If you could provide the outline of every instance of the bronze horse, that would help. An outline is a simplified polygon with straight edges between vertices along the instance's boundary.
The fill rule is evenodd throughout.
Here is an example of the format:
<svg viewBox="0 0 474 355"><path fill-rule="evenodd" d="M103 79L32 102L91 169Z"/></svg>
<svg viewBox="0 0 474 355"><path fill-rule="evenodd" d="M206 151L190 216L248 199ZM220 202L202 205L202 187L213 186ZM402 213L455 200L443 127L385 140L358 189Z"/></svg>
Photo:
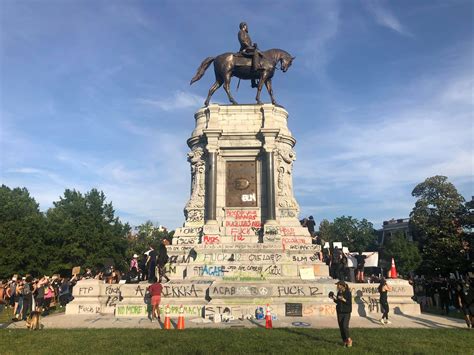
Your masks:
<svg viewBox="0 0 474 355"><path fill-rule="evenodd" d="M212 62L214 62L214 69L216 80L209 90L204 106L208 106L211 97L218 88L223 85L229 99L232 104L237 104L230 91L231 76L246 80L259 79L256 98L257 103L261 105L260 97L261 91L264 83L271 98L271 103L277 105L273 96L272 83L271 81L278 63L280 62L282 72L286 72L291 65L294 58L290 54L283 50L279 49L271 49L261 53L259 69L255 71L252 68L252 59L236 53L226 53L213 57L208 57L202 62L195 75L190 82L190 85L202 78L205 72Z"/></svg>

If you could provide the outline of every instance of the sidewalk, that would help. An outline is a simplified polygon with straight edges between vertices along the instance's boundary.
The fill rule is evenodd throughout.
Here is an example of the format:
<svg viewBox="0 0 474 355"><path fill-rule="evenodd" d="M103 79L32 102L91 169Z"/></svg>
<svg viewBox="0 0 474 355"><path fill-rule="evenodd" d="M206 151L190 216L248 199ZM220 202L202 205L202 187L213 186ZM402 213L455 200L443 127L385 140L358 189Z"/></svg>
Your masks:
<svg viewBox="0 0 474 355"><path fill-rule="evenodd" d="M41 323L45 329L101 328L150 328L163 329L163 322L157 323L151 323L149 319L145 318L116 318L112 316L81 316L75 315L55 314L41 319ZM468 328L463 320L428 314L422 314L417 316L403 315L390 315L391 325L381 325L378 318L352 316L350 323L351 328ZM273 320L273 328L299 327L322 328L338 328L336 317L285 317L282 319ZM265 320L258 321L254 319L250 320L236 320L225 323L214 323L201 318L186 319L186 328L210 328L214 329L235 328L248 328L265 327ZM8 324L7 329L26 329L25 321ZM172 319L172 326L176 326L177 319ZM6 326L0 324L0 329Z"/></svg>

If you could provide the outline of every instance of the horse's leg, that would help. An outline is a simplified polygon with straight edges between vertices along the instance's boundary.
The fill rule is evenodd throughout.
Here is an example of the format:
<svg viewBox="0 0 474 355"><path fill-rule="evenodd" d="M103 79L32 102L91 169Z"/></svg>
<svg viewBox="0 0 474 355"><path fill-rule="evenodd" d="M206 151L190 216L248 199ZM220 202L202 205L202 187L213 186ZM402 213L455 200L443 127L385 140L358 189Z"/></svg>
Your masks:
<svg viewBox="0 0 474 355"><path fill-rule="evenodd" d="M214 84L213 84L209 90L208 95L207 97L204 105L207 106L209 105L210 99L214 92L222 85L222 81L221 81L216 78L216 80Z"/></svg>
<svg viewBox="0 0 474 355"><path fill-rule="evenodd" d="M230 85L232 72L231 71L227 71L229 72L226 72L224 80L224 90L226 91L229 101L233 104L237 104L237 103L232 96L230 90Z"/></svg>
<svg viewBox="0 0 474 355"><path fill-rule="evenodd" d="M272 84L272 80L270 77L265 83L267 90L271 98L271 101L273 105L277 105L276 101L275 100L273 95Z"/></svg>
<svg viewBox="0 0 474 355"><path fill-rule="evenodd" d="M268 78L268 75L265 70L260 77L258 86L257 91L256 99L257 103L257 104L261 104L260 97L261 91L263 87L263 84L266 83L266 82Z"/></svg>

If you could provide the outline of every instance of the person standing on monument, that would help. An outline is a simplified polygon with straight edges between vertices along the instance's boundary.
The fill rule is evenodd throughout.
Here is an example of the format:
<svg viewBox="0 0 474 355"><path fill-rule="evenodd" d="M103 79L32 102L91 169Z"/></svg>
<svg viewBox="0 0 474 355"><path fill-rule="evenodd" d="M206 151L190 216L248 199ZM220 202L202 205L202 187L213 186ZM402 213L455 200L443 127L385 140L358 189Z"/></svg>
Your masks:
<svg viewBox="0 0 474 355"><path fill-rule="evenodd" d="M166 280L166 282L169 282L170 280L166 275L165 265L169 262L169 257L167 253L167 249L166 245L167 241L166 239L163 239L160 244L158 250L158 256L157 260L159 276L159 282L161 283L164 277Z"/></svg>
<svg viewBox="0 0 474 355"><path fill-rule="evenodd" d="M347 284L343 281L339 281L336 283L337 289L337 293L336 295L331 291L328 296L336 303L337 318L342 340L343 340L344 346L348 347L352 347L352 340L349 333L349 325L352 309L352 296L349 288Z"/></svg>
<svg viewBox="0 0 474 355"><path fill-rule="evenodd" d="M245 55L252 55L252 71L256 71L258 68L258 57L259 53L257 49L257 44L253 43L248 33L248 27L245 22L241 22L239 25L238 39L240 44L240 49L239 51ZM257 85L255 79L251 79L251 87L256 89Z"/></svg>
<svg viewBox="0 0 474 355"><path fill-rule="evenodd" d="M357 262L356 273L357 271L356 278L356 282L360 283L364 283L365 281L364 269L365 263L366 258L367 258L375 254L375 252L369 255L366 255L362 254L362 251L359 251L354 257L356 258Z"/></svg>
<svg viewBox="0 0 474 355"><path fill-rule="evenodd" d="M149 283L152 283L156 275L156 262L157 254L153 247L153 246L150 245L150 249L148 255L147 261L148 271L148 277Z"/></svg>
<svg viewBox="0 0 474 355"><path fill-rule="evenodd" d="M380 293L380 297L379 301L381 306L381 310L383 314L381 319L380 321L383 325L386 324L391 324L391 323L388 319L389 308L388 299L388 295L387 297L388 292L392 290L392 289L387 283L386 279L382 278L378 287L378 292Z"/></svg>
<svg viewBox="0 0 474 355"><path fill-rule="evenodd" d="M314 220L313 216L309 216L306 222L306 226L312 238L316 237L315 236L315 226L316 224Z"/></svg>

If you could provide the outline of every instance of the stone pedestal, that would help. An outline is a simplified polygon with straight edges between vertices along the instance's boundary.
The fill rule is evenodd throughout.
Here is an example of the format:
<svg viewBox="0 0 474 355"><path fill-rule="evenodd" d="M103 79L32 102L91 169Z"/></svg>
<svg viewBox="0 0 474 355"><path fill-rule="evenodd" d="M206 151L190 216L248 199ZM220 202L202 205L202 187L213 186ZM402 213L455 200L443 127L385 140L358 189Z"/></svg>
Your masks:
<svg viewBox="0 0 474 355"><path fill-rule="evenodd" d="M335 316L335 305L327 296L329 291L337 291L334 282L328 275L328 267L318 260L320 247L311 244L311 237L306 228L301 227L298 219L299 207L293 192L293 162L296 157L294 147L296 142L288 128L288 112L284 109L270 104L260 105L211 105L195 113L195 128L187 142L190 148L188 157L191 167L191 196L184 209L186 223L175 231L172 245L167 247L170 258L166 268L172 282L163 286L162 306L169 305L172 316L176 316L181 304L187 317L206 317L219 320L223 317L245 317L255 314L256 309L270 303L274 316ZM79 282L74 289L74 301L67 306L66 314L99 314L114 313L117 317L146 316L149 310L143 298L147 285L106 285L95 280ZM352 313L361 315L378 312L378 296L375 285L350 284L357 310ZM419 308L410 298L414 292L408 283L400 281L390 294L390 306L409 314L419 314Z"/></svg>
<svg viewBox="0 0 474 355"><path fill-rule="evenodd" d="M299 207L294 197L292 177L293 163L296 157L294 146L296 142L288 128L288 114L285 109L270 104L260 105L214 105L199 110L195 115L195 128L187 142L191 150L188 156L191 167L191 196L185 207L186 220L183 227L176 230L173 244L180 245L261 243L270 244L283 249L290 244L311 244L311 238L307 230L301 226L298 219Z"/></svg>

